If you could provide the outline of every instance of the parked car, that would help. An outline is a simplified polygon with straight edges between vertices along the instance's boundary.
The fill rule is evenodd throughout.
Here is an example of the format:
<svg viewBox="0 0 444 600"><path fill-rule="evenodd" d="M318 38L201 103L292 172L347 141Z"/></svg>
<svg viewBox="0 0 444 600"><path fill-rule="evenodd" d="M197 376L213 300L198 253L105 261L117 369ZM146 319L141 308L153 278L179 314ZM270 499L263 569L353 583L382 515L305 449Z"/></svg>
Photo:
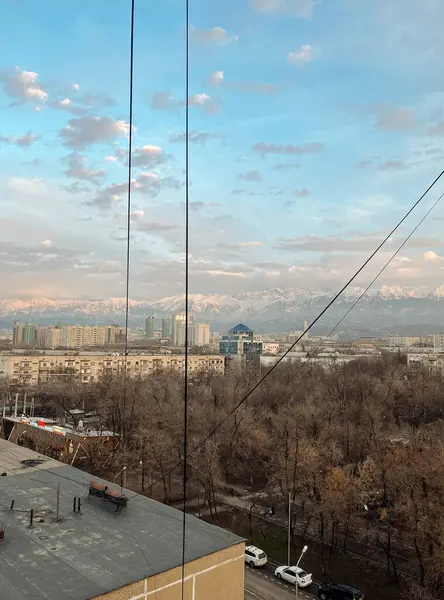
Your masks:
<svg viewBox="0 0 444 600"><path fill-rule="evenodd" d="M249 564L252 567L264 567L267 563L267 555L259 548L255 546L251 545L245 548L245 552L244 557L245 563Z"/></svg>
<svg viewBox="0 0 444 600"><path fill-rule="evenodd" d="M363 600L364 596L360 590L355 587L349 585L343 584L324 583L319 586L318 593L318 597L322 600Z"/></svg>
<svg viewBox="0 0 444 600"><path fill-rule="evenodd" d="M302 568L293 566L281 566L275 569L275 576L279 579L285 580L294 585L296 584L296 578L298 583L298 587L303 588L308 587L312 582L312 575L305 572Z"/></svg>

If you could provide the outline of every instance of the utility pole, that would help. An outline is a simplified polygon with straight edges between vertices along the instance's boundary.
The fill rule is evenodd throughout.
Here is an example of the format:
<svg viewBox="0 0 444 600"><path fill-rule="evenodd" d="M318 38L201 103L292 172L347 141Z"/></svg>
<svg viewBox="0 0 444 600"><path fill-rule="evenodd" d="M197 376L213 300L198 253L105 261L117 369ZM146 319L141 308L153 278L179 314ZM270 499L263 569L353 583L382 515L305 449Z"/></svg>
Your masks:
<svg viewBox="0 0 444 600"><path fill-rule="evenodd" d="M291 492L289 492L288 497L288 529L287 550L287 563L289 567L291 564L291 514L292 496Z"/></svg>

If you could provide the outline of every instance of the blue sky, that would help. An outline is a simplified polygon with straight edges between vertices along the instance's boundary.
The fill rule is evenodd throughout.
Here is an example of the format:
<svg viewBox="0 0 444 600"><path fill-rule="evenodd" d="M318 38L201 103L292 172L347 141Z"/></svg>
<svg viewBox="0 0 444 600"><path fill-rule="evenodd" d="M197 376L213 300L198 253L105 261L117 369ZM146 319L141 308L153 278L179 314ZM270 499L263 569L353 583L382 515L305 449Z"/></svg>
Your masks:
<svg viewBox="0 0 444 600"><path fill-rule="evenodd" d="M440 75L444 51L439 0L334 0L213 0L190 0L190 280L192 293L230 293L274 287L339 288L441 170L444 156L443 84ZM59 2L52 0L0 0L3 27L0 36L0 274L7 282L5 296L101 297L124 295L128 112L129 1ZM136 0L131 271L131 296L153 299L183 292L184 240L184 54L185 20L183 1L170 0L154 3ZM439 207L381 279L381 285L437 288L441 284L444 264L441 229L443 210ZM405 234L409 232L444 187L442 183L363 275L358 283L366 285Z"/></svg>

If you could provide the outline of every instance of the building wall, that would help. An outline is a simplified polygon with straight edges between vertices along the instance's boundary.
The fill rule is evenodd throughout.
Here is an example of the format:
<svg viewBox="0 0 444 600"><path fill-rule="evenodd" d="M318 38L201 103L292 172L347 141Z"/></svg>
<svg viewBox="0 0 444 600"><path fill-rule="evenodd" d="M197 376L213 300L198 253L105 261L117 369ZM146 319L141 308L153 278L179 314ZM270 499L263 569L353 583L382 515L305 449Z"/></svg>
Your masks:
<svg viewBox="0 0 444 600"><path fill-rule="evenodd" d="M209 345L210 341L210 325L202 323L194 323L190 329L190 346L198 346Z"/></svg>
<svg viewBox="0 0 444 600"><path fill-rule="evenodd" d="M184 600L244 600L244 542L223 550L198 559L185 565ZM182 600L182 568L178 567L165 572L103 595L98 596L93 600Z"/></svg>
<svg viewBox="0 0 444 600"><path fill-rule="evenodd" d="M145 337L149 339L155 338L154 337L154 326L155 324L154 317L147 317L145 320Z"/></svg>
<svg viewBox="0 0 444 600"><path fill-rule="evenodd" d="M45 382L58 377L77 377L83 383L97 381L105 376L123 374L125 367L125 357L121 355L90 354L86 355L52 354L31 356L21 355L0 355L0 376L4 375L10 377L13 381L26 383L32 385ZM126 357L126 369L130 376L147 376L159 370L172 370L182 373L184 369L185 355L162 355L140 354ZM224 358L219 355L193 355L188 357L189 374L198 373L202 371L212 371L220 374L224 374Z"/></svg>

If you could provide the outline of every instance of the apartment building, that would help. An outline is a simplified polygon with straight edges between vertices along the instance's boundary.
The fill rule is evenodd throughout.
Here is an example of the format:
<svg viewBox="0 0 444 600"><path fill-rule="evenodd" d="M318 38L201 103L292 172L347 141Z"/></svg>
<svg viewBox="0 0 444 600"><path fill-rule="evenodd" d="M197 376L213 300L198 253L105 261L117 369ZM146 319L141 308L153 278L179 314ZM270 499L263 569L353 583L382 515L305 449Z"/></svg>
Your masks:
<svg viewBox="0 0 444 600"><path fill-rule="evenodd" d="M187 514L185 563L182 569L182 513L176 509L120 487L117 483L103 480L92 482L96 477L24 447L0 439L0 462L9 476L0 478L0 492L4 503L8 503L8 510L2 512L0 526L4 534L0 575L0 597L5 600L19 599L46 600L50 599L81 600L244 600L244 538ZM98 484L113 493L114 504L92 495L84 496ZM63 518L56 518L55 506ZM122 501L116 507L116 496Z"/></svg>
<svg viewBox="0 0 444 600"><path fill-rule="evenodd" d="M190 346L202 346L209 345L210 341L210 325L203 323L194 323L190 329Z"/></svg>
<svg viewBox="0 0 444 600"><path fill-rule="evenodd" d="M78 349L83 347L100 346L119 343L123 341L125 329L117 325L101 326L68 325L62 326L38 326L26 323L24 324L14 323L13 344L15 347L26 346L36 346L42 348L55 348L62 347Z"/></svg>
<svg viewBox="0 0 444 600"><path fill-rule="evenodd" d="M47 355L0 355L0 376L6 376L14 382L19 382L30 385L48 382L52 379L67 377L76 377L83 383L95 382L106 376L123 374L126 360L126 372L131 376L146 376L162 370L172 370L183 374L185 355L161 355L139 354L126 356L115 354L60 354ZM188 358L189 375L210 371L219 374L224 374L224 358L219 355L193 355Z"/></svg>

